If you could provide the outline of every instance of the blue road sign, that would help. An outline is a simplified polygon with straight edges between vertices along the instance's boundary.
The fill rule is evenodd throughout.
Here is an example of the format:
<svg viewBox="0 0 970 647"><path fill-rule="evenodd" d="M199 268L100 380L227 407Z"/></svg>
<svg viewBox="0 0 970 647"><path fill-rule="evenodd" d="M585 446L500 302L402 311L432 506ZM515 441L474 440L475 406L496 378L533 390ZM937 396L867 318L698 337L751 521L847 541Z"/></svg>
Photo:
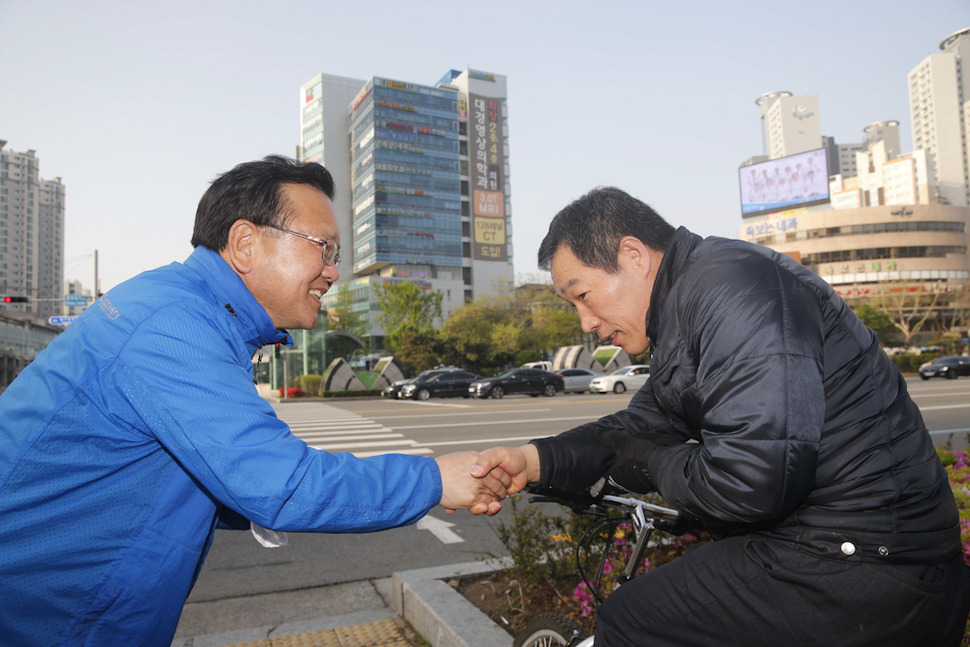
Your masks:
<svg viewBox="0 0 970 647"><path fill-rule="evenodd" d="M64 300L65 306L70 307L82 307L88 305L88 299L86 296L77 294L64 294Z"/></svg>
<svg viewBox="0 0 970 647"><path fill-rule="evenodd" d="M71 323L79 317L75 315L70 316L53 316L49 317L48 321L50 325L67 325Z"/></svg>

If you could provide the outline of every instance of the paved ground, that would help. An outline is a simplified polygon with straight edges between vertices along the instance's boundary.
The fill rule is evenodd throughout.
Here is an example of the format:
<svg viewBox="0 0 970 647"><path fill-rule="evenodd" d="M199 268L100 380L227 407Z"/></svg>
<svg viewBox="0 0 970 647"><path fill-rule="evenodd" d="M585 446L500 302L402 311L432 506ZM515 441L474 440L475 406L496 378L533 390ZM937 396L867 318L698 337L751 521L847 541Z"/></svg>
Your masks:
<svg viewBox="0 0 970 647"><path fill-rule="evenodd" d="M512 638L447 583L455 578L493 570L503 565L500 559L395 573L393 577L355 582L299 591L186 604L172 647L383 647L387 646L430 647L511 647Z"/></svg>

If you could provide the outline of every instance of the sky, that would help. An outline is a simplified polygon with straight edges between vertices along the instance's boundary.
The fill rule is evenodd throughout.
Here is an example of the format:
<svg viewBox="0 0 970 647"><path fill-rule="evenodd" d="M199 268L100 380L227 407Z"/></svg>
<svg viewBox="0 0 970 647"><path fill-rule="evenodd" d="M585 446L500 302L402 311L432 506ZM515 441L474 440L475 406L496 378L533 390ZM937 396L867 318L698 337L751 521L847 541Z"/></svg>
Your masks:
<svg viewBox="0 0 970 647"><path fill-rule="evenodd" d="M36 150L43 179L61 178L66 187L65 277L93 286L95 249L103 292L137 273L188 257L196 204L211 180L236 164L272 154L294 155L299 141L300 86L320 72L365 80L374 76L432 86L450 69L470 68L507 76L512 228L516 282L548 279L536 267L536 251L552 217L562 207L595 186L615 185L644 200L675 226L683 225L700 234L737 237L741 223L737 171L740 162L763 152L756 97L767 91L818 96L822 131L840 143L862 142L864 126L877 121L898 119L903 152L912 150L906 74L957 30L970 26L968 0L824 0L793 2L738 0L547 1L497 0L464 3L444 1L172 1L164 2L0 0L0 138L14 151Z"/></svg>

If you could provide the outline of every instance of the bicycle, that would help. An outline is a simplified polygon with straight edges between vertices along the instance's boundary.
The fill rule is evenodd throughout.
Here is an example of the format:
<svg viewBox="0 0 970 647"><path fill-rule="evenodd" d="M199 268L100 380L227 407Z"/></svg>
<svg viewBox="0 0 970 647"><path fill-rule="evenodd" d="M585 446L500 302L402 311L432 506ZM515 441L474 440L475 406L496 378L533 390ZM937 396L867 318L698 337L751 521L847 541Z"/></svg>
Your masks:
<svg viewBox="0 0 970 647"><path fill-rule="evenodd" d="M577 513L597 516L601 518L591 525L577 542L576 557L579 574L599 605L609 593L602 590L605 575L618 549L615 541L622 524L631 524L635 540L631 553L623 570L617 577L617 587L635 578L655 530L674 530L680 514L677 510L634 498L606 494L596 497L558 492L554 494L540 494L530 498L530 502L554 502L572 509ZM593 636L587 637L577 623L566 616L556 613L544 613L530 620L514 638L513 647L593 647ZM594 572L588 570L592 560L599 562Z"/></svg>

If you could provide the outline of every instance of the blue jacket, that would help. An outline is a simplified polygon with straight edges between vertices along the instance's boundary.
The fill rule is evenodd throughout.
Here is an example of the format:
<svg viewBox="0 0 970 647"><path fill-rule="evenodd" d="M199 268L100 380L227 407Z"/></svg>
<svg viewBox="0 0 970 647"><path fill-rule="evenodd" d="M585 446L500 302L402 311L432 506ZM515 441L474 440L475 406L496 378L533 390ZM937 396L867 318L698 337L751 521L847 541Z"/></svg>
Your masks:
<svg viewBox="0 0 970 647"><path fill-rule="evenodd" d="M254 389L251 358L260 346L290 339L278 329L232 269L213 251L200 247L182 264L176 263L135 277L107 293L51 343L0 397L0 643L7 645L170 645L185 600L201 568L219 517L245 519L274 530L344 532L372 531L415 522L441 499L440 474L433 458L395 455L358 459L350 454L319 452L295 437Z"/></svg>

